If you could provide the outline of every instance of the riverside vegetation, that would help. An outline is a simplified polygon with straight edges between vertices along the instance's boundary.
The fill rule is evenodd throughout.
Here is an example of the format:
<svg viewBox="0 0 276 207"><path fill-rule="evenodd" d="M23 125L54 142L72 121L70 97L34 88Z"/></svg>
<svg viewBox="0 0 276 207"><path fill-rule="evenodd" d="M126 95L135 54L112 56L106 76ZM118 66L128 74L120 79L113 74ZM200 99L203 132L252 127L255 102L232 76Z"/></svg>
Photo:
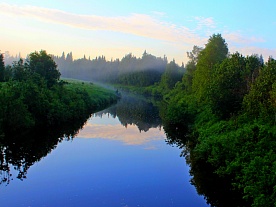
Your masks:
<svg viewBox="0 0 276 207"><path fill-rule="evenodd" d="M203 194L208 202L215 206L276 206L276 156L275 152L276 146L276 61L271 57L265 62L262 56L255 54L248 56L244 56L238 52L230 54L228 50L228 46L221 34L214 34L209 39L204 48L194 46L193 50L187 53L189 60L185 66L179 66L172 60L169 64L166 58L158 58L145 52L141 58L137 58L131 54L125 56L122 60L106 61L105 57L100 57L93 60L84 58L72 62L71 53L55 59L63 65L70 66L68 70L63 66L65 76L75 78L74 73L78 74L78 78L82 78L82 74L88 74L88 78L120 85L133 91L162 99L161 110L161 115L169 143L176 143L184 149L183 153L191 167L192 182L195 186L199 194ZM211 189L208 193L202 182L207 182L209 187L219 182L223 184L219 189ZM71 69L75 65L81 66L80 73ZM231 198L225 201L225 194L229 194ZM229 188L227 193L220 189ZM105 72L112 75L104 77ZM234 199L237 195L242 199ZM93 76L94 72L98 76Z"/></svg>
<svg viewBox="0 0 276 207"><path fill-rule="evenodd" d="M91 83L71 82L60 80L60 73L52 57L44 51L36 52L30 54L25 62L21 59L13 64L5 67L4 63L3 54L0 55L0 134L2 137L10 134L26 131L34 127L49 126L55 126L67 123L72 123L77 119L81 119L85 120L89 117L91 113L95 112L115 102L118 98L114 92L96 86Z"/></svg>
<svg viewBox="0 0 276 207"><path fill-rule="evenodd" d="M196 188L198 193L205 196L207 202L214 206L276 206L276 156L275 152L276 146L276 61L271 57L265 62L261 55L254 54L249 56L244 56L237 52L230 54L228 50L228 46L221 34L214 34L209 39L204 48L194 46L193 50L187 53L189 60L186 65L178 66L174 61L168 62L166 58L158 58L145 52L141 58L137 58L131 54L125 56L122 60L108 61L103 56L93 60L85 58L73 61L71 52L66 58L64 54L60 57L54 57L55 61L59 64L64 77L81 79L90 81L95 80L120 85L130 90L161 99L158 104L160 108L160 114L169 144L176 144L183 149L182 155L186 157L187 162L191 167L190 172L192 176L191 182ZM29 118L24 124L31 123L33 119ZM21 108L19 112L24 113L26 108Z"/></svg>
<svg viewBox="0 0 276 207"><path fill-rule="evenodd" d="M36 162L40 160L44 157L56 147L58 143L65 139L71 139L75 136L85 123L92 113L96 112L114 103L119 99L116 93L88 82L70 81L59 80L60 76L57 66L52 57L44 51L31 53L25 63L21 58L19 61L5 67L4 63L3 54L0 55L0 148L1 152L0 157L0 183L8 183L12 180L11 165L17 173L17 178L22 180L26 177L28 169Z"/></svg>

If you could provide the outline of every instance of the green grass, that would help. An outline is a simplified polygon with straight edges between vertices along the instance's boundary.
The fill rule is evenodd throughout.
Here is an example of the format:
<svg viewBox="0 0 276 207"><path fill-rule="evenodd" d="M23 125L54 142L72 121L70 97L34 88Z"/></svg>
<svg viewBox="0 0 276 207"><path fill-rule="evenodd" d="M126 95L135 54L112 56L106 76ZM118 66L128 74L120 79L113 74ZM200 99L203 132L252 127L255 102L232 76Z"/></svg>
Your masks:
<svg viewBox="0 0 276 207"><path fill-rule="evenodd" d="M115 91L108 89L102 87L95 84L91 82L78 80L74 79L62 79L68 83L65 86L67 89L72 90L86 91L89 95L90 100L92 105L96 106L97 110L99 110L103 109L109 105L110 105L116 102L119 98L116 93Z"/></svg>

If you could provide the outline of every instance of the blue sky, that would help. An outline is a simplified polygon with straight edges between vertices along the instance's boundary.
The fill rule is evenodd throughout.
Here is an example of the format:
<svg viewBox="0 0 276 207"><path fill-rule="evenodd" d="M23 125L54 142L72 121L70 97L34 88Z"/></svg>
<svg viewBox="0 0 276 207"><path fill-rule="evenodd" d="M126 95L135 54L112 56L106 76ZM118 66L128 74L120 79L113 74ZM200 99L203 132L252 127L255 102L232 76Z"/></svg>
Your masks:
<svg viewBox="0 0 276 207"><path fill-rule="evenodd" d="M130 52L139 57L146 50L150 53L157 56L167 56L170 60L174 59L179 63L187 63L186 52L191 50L194 44L203 47L213 33L221 33L228 44L231 53L238 51L244 55L249 55L254 53L261 54L266 58L271 55L276 59L276 42L274 35L276 28L276 1L270 0L257 1L243 0L227 0L221 1L213 0L205 1L195 0L191 1L181 0L174 1L124 0L119 1L111 0L92 1L80 0L76 1L64 0L40 0L0 0L1 36L0 50L3 52L8 51L14 55L20 52L22 56L34 51L45 50L51 54L60 55L63 51L67 53L72 51L74 58L81 58L84 54L93 58L100 55L105 55L107 59L121 58Z"/></svg>

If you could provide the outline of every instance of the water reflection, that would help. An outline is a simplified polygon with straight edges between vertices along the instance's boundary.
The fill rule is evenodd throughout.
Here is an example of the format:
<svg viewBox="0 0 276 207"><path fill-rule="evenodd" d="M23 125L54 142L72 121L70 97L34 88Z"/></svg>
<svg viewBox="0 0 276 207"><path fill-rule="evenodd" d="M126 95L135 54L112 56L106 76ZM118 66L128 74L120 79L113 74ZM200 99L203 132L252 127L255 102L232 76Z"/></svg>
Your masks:
<svg viewBox="0 0 276 207"><path fill-rule="evenodd" d="M9 184L11 180L15 177L21 180L26 179L28 170L34 163L39 162L42 158L47 156L61 141L73 139L78 133L85 123L88 117L84 117L84 118L62 126L50 127L52 128L42 127L33 129L27 132L15 134L10 134L6 133L6 136L0 137L0 184ZM123 129L111 124L109 125L104 124L92 125L88 122L85 128L79 135L79 137L88 138L102 138L119 140L128 145L141 145L154 140L164 140L164 134L161 127L161 120L158 114L158 108L151 103L139 98L132 96L124 96L119 103L106 110L100 112L93 115L95 117L110 116L115 117L119 117L120 122L127 130ZM151 128L157 128L158 126L159 130L151 130ZM148 149L154 149L154 147L148 147Z"/></svg>
<svg viewBox="0 0 276 207"><path fill-rule="evenodd" d="M170 149L166 149L169 153L163 151L153 150L158 148L153 143L163 143L167 138L167 143L175 145L183 149L182 153L190 167L190 173L192 177L191 182L196 188L198 193L205 196L206 200L211 204L215 206L238 206L236 201L240 202L235 193L231 189L227 181L222 180L216 176L203 159L202 162L195 162L193 150L193 141L189 134L187 126L176 125L166 122L164 115L162 120L159 115L159 109L161 115L165 114L166 108L159 108L147 100L129 96L124 96L120 102L110 108L95 114L85 124L85 120L80 120L67 125L49 129L45 128L36 129L25 134L8 136L1 138L0 147L1 151L0 158L1 183L9 183L12 179L11 168L15 168L18 180L26 178L29 168L48 154L63 140L72 140L76 135L80 138L90 138L89 141L99 138L110 140L118 140L122 142L126 145L136 145L130 147L136 147L142 145L144 149L151 149L142 153L130 151L134 156L129 158L130 154L125 154L130 152L125 149L119 149L108 143L102 143L102 148L98 150L94 143L85 150L87 154L82 151L79 156L66 154L71 163L67 165L71 167L67 172L68 180L79 179L83 176L93 184L100 181L99 188L107 184L108 179L112 186L117 185L121 188L126 188L128 190L120 192L124 198L123 192L130 192L128 188L130 188L132 193L129 197L134 197L137 192L137 186L140 186L141 195L146 196L151 193L155 193L155 196L160 196L159 201L166 198L168 186L172 186L170 190L171 194L177 198L179 205L169 203L165 206L182 206L181 202L184 195L183 190L189 188L181 181L183 169L179 168L175 169L175 160L168 160L172 152ZM80 179L81 187L76 184L82 193L84 188L90 193L90 186L84 186L84 181ZM77 178L69 172L76 172L76 169L81 171L82 175ZM99 159L100 155L107 158L108 162L103 162ZM110 145L107 152L102 150L106 145ZM62 160L60 165L66 165L68 161ZM204 207L204 202L197 200L200 205ZM152 206L157 203L153 200L151 200ZM105 119L109 116L117 119ZM96 174L92 176L91 168ZM85 148L85 145L80 145L79 148ZM134 188L128 187L131 182ZM121 184L118 180L121 180L126 183ZM131 176L128 173L132 167ZM124 172L124 177L118 177ZM152 192L146 191L150 187ZM127 152L120 155L121 151ZM78 150L71 146L72 150ZM93 162L97 164L89 166ZM98 118L103 116L103 120ZM163 165L166 160L167 165ZM132 175L135 179L130 179ZM180 177L175 179L176 175ZM149 183L151 186L145 186ZM86 170L88 174L84 174ZM80 130L85 125L84 129ZM164 131L167 137L165 138ZM157 179L158 182L153 182ZM115 190L110 187L110 190ZM98 195L102 197L105 195ZM90 180L94 178L98 179Z"/></svg>
<svg viewBox="0 0 276 207"><path fill-rule="evenodd" d="M153 103L142 98L139 98L135 96L127 95L129 96L123 96L121 100L115 105L114 106L94 115L98 116L102 116L104 114L109 114L113 117L118 117L122 125L126 127L129 125L135 125L140 131L144 131L146 132L151 128L161 128L162 124L162 121L159 115L159 111L158 107L153 105Z"/></svg>
<svg viewBox="0 0 276 207"><path fill-rule="evenodd" d="M16 185L9 185L9 188L2 188L4 197L0 198L0 202L12 206L19 206L23 204L27 206L119 206L123 207L130 206L168 206L176 207L189 206L193 207L206 206L203 198L198 196L193 187L188 183L189 177L188 171L183 158L179 158L179 149L168 146L164 141L165 136L158 108L146 100L136 99L132 97L126 97L109 109L95 114L88 120L82 129L78 132L84 122L80 123L75 129L68 132L67 129L40 129L27 134L13 137L1 144L4 157L1 170L6 173L6 179L12 170L4 170L4 163L8 163L9 167L13 166L17 167L18 177L23 180L29 170L29 179L21 183L15 181ZM77 133L77 137L71 142L59 143L64 140L71 140ZM41 161L29 169L33 164L41 160ZM40 160L50 153L45 159Z"/></svg>
<svg viewBox="0 0 276 207"><path fill-rule="evenodd" d="M190 174L192 177L190 181L192 185L194 185L199 195L203 195L208 204L215 207L244 207L251 206L242 199L242 192L237 191L231 184L231 177L224 178L220 177L215 173L215 169L209 164L205 158L198 158L195 150L194 149L196 145L196 140L192 133L190 132L188 126L176 126L173 124L164 122L164 129L166 133L167 139L167 144L174 144L183 149L182 150L181 156L185 157L187 163L190 167Z"/></svg>
<svg viewBox="0 0 276 207"><path fill-rule="evenodd" d="M13 181L14 175L11 173L15 173L17 178L21 180L25 179L27 176L28 169L35 163L39 161L44 157L48 155L61 141L65 140L69 140L75 137L84 124L86 119L85 118L81 120L75 120L74 123L67 123L68 125L61 126L48 128L44 127L35 128L27 132L15 134L5 134L0 141L0 148L1 152L0 157L0 184L9 184L12 179Z"/></svg>
<svg viewBox="0 0 276 207"><path fill-rule="evenodd" d="M164 132L162 126L162 121L159 116L159 112L158 108L148 101L144 99L138 98L134 96L123 96L121 100L115 105L103 111L97 113L93 115L91 119L92 124L88 121L84 129L79 133L78 137L87 138L100 138L115 140L119 140L129 145L140 145L155 140L165 140ZM118 122L112 123L95 123L93 117L106 117L104 116L118 117L120 124L126 128L118 127ZM156 128L160 130L152 130Z"/></svg>
<svg viewBox="0 0 276 207"><path fill-rule="evenodd" d="M85 126L83 130L78 134L78 137L83 138L100 138L105 139L116 140L121 141L128 145L141 145L151 141L158 140L164 140L164 134L163 129L157 130L147 129L147 132L139 130L136 125L129 125L125 127L127 128L120 127L118 123L114 124L103 124L92 122L95 120L96 116L95 116L91 118L91 119ZM103 117L109 116L107 115L103 115Z"/></svg>

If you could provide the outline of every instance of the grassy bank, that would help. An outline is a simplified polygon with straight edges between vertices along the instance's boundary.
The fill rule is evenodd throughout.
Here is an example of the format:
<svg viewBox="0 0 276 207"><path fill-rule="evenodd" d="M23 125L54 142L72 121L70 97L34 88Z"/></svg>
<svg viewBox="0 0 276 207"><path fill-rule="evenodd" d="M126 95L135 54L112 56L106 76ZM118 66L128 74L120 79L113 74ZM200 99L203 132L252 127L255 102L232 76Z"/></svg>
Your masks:
<svg viewBox="0 0 276 207"><path fill-rule="evenodd" d="M77 80L75 79L62 79L68 83L66 85L65 83L65 88L69 90L76 91L84 91L88 93L90 101L91 106L93 106L93 113L100 110L105 108L110 105L116 102L119 98L115 91L110 90L102 87L91 82Z"/></svg>

